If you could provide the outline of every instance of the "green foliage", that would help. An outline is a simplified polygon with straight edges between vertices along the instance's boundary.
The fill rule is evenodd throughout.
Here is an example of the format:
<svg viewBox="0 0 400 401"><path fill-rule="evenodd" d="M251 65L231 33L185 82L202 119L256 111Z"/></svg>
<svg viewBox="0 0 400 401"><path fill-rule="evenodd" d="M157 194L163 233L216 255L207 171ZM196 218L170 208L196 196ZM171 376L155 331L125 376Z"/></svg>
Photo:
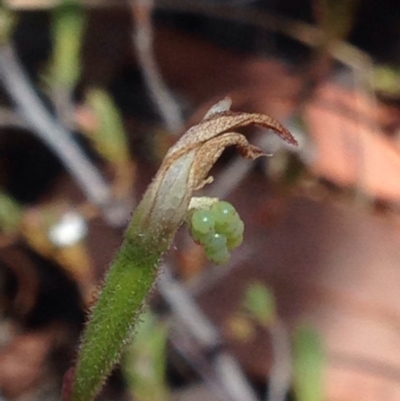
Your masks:
<svg viewBox="0 0 400 401"><path fill-rule="evenodd" d="M97 120L95 129L90 134L90 138L101 155L108 161L116 165L128 163L130 157L129 154L126 134L121 116L112 98L104 90L98 89L91 89L87 94L86 99L87 103L93 111Z"/></svg>
<svg viewBox="0 0 400 401"><path fill-rule="evenodd" d="M263 283L255 282L250 284L245 294L243 305L246 311L250 313L255 320L261 325L266 327L270 325L275 318L276 312L275 300L273 294Z"/></svg>
<svg viewBox="0 0 400 401"><path fill-rule="evenodd" d="M165 380L166 362L166 356L167 330L166 326L159 321L155 315L148 312L142 316L136 331L134 341L127 349L124 356L122 365L124 373L124 377L127 379L128 385L135 399L139 401L164 401L168 395L168 391Z"/></svg>
<svg viewBox="0 0 400 401"><path fill-rule="evenodd" d="M80 75L81 71L80 53L85 25L85 15L83 7L79 0L62 0L59 6L55 8L52 16L51 33L53 44L53 50L52 59L50 63L50 82L53 87L73 88Z"/></svg>
<svg viewBox="0 0 400 401"><path fill-rule="evenodd" d="M22 209L18 203L11 197L4 192L0 191L0 230L6 234L14 233L18 231L18 225L20 224L22 217Z"/></svg>
<svg viewBox="0 0 400 401"><path fill-rule="evenodd" d="M1 1L0 4L0 43L1 45L5 45L8 41L10 37L11 33L12 34L15 23L15 14L4 6L3 1Z"/></svg>
<svg viewBox="0 0 400 401"><path fill-rule="evenodd" d="M392 67L384 65L374 67L374 79L373 83L375 90L379 91L387 96L393 96L398 97L400 94L400 68Z"/></svg>
<svg viewBox="0 0 400 401"><path fill-rule="evenodd" d="M324 356L321 341L317 331L310 327L305 325L301 325L294 331L293 346L293 362L294 388L295 394L298 401L323 401L323 378Z"/></svg>

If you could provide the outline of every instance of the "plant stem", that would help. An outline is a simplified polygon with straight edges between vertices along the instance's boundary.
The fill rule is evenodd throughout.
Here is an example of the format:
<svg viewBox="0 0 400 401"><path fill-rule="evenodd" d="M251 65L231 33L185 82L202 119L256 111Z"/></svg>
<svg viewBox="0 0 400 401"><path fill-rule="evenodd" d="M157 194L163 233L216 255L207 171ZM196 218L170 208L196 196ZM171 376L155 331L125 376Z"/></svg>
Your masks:
<svg viewBox="0 0 400 401"><path fill-rule="evenodd" d="M92 400L102 385L105 375L110 371L120 355L122 348L131 337L132 330L137 321L139 315L142 311L142 305L154 282L161 253L166 250L167 246L155 247L153 240L139 236L126 238L106 277L104 287L92 312L90 324L86 327L86 332L81 345L80 357L74 373L74 380L70 401L85 401Z"/></svg>
<svg viewBox="0 0 400 401"><path fill-rule="evenodd" d="M168 152L157 174L139 204L128 227L123 244L108 273L101 293L93 310L83 338L75 371L70 386L68 378L64 383L64 399L71 401L91 401L95 396L114 365L118 360L124 346L131 337L133 329L157 274L157 268L162 254L168 250L175 233L186 217L192 193L210 181L209 172L225 148L229 146L236 146L243 157L254 159L263 155L262 150L250 144L245 137L232 130L250 125L261 126L272 130L284 140L293 145L297 144L296 140L284 127L271 117L265 115L234 112L230 112L230 99L225 99L211 108L202 122L188 130Z"/></svg>

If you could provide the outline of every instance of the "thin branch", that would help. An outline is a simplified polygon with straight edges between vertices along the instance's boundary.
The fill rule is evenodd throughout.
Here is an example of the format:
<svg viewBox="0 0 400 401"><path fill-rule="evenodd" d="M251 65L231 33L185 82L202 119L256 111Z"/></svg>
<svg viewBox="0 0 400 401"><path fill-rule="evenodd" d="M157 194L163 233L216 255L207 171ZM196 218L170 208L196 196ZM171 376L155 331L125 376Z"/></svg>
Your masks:
<svg viewBox="0 0 400 401"><path fill-rule="evenodd" d="M155 9L193 13L251 25L274 32L283 34L311 47L316 47L320 45L323 34L319 28L310 24L293 19L276 15L257 9L253 9L223 5L209 4L204 1L174 0L155 0ZM329 50L335 59L352 68L362 68L366 63L368 64L371 60L370 56L365 52L352 45L345 41L338 41L336 45ZM42 9L47 9L55 7L59 2L55 0L5 0L6 6L13 10ZM84 7L109 7L113 6L122 7L126 6L125 1L111 0L83 0Z"/></svg>
<svg viewBox="0 0 400 401"><path fill-rule="evenodd" d="M179 282L174 279L166 265L158 283L158 287L161 293L170 306L173 312L178 318L205 352L212 355L212 365L219 380L225 391L233 401L257 401L258 398L249 384L236 360L227 352L221 349L221 340L219 332L198 307L184 287Z"/></svg>
<svg viewBox="0 0 400 401"><path fill-rule="evenodd" d="M278 318L270 325L269 330L273 354L271 370L267 379L269 383L266 394L265 401L284 401L288 394L291 386L292 372L291 343L288 331L285 325Z"/></svg>
<svg viewBox="0 0 400 401"><path fill-rule="evenodd" d="M169 132L177 134L185 127L180 108L164 81L158 67L153 50L153 41L154 33L151 19L154 6L153 0L131 0L132 10L134 18L135 26L133 34L133 41L141 71L153 102L157 109Z"/></svg>
<svg viewBox="0 0 400 401"><path fill-rule="evenodd" d="M175 325L169 329L169 340L176 351L199 376L210 389L212 391L222 400L226 400L227 394L216 376L215 372L200 346L190 334L188 330L180 324L179 328Z"/></svg>
<svg viewBox="0 0 400 401"><path fill-rule="evenodd" d="M52 8L59 6L60 2L59 0L4 0L4 5L9 8L13 10L23 11L30 10L40 10ZM125 0L81 0L84 6L90 8L103 8L127 6Z"/></svg>
<svg viewBox="0 0 400 401"><path fill-rule="evenodd" d="M214 367L221 381L224 385L232 400L238 401L251 400L257 400L258 398L251 387L247 379L243 375L242 370L236 359L230 353L220 350L214 358Z"/></svg>
<svg viewBox="0 0 400 401"><path fill-rule="evenodd" d="M71 129L75 126L74 117L74 107L72 93L71 89L63 87L58 86L51 89L51 99L53 103L57 116L63 126Z"/></svg>
<svg viewBox="0 0 400 401"><path fill-rule="evenodd" d="M311 47L315 47L319 46L323 37L323 32L317 27L307 23L255 9L223 5L209 4L204 1L174 0L154 0L156 9L194 13L202 15L240 23L244 23L270 31L282 34ZM362 70L371 63L371 57L365 52L345 41L338 41L329 51L334 59L353 69ZM55 0L5 0L6 6L13 10L42 9L48 9L54 7L59 3ZM113 6L122 7L126 6L126 2L115 0L83 0L84 7L109 7Z"/></svg>
<svg viewBox="0 0 400 401"><path fill-rule="evenodd" d="M100 207L105 208L109 206L111 202L111 193L108 185L103 178L97 168L88 158L83 152L70 133L54 118L50 114L39 99L21 66L11 46L7 45L0 48L0 78L4 87L15 105L18 114L23 118L35 135L49 147L59 158L67 170L75 179L89 200Z"/></svg>
<svg viewBox="0 0 400 401"><path fill-rule="evenodd" d="M209 4L202 2L175 0L156 0L156 8L166 10L193 13L240 23L247 23L252 26L261 28L270 31L282 34L311 47L318 47L324 36L323 32L318 27L293 19L273 14L257 9L227 6L223 5ZM333 58L352 68L358 68L363 66L367 61L371 60L370 56L365 52L352 45L345 41L337 41L336 45L329 49Z"/></svg>
<svg viewBox="0 0 400 401"><path fill-rule="evenodd" d="M267 401L284 401L291 387L291 377L292 373L291 362L291 343L289 333L283 322L277 317L273 323L268 328L271 340L271 345L273 354L271 367L267 381L269 382L269 386L267 389L265 399ZM190 296L198 295L207 289L209 290L216 282L221 280L221 273L217 271L217 276L215 276L211 283L208 276L206 280L204 278L200 280L195 287L190 290Z"/></svg>

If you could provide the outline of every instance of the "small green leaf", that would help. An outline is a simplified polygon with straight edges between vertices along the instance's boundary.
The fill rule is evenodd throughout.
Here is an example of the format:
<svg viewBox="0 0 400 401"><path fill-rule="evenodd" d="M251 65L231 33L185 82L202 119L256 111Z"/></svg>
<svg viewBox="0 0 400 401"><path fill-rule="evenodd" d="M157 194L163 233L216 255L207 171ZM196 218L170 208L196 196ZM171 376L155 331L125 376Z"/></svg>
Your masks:
<svg viewBox="0 0 400 401"><path fill-rule="evenodd" d="M323 401L323 377L324 357L323 350L319 334L315 329L305 325L301 325L294 331L293 346L293 363L294 385L294 390L298 401Z"/></svg>
<svg viewBox="0 0 400 401"><path fill-rule="evenodd" d="M22 209L20 205L11 197L4 192L0 191L0 230L7 234L13 233L17 231L22 218Z"/></svg>
<svg viewBox="0 0 400 401"><path fill-rule="evenodd" d="M85 15L83 7L79 0L62 0L59 6L54 9L52 18L51 31L53 43L53 52L50 64L50 82L52 86L56 87L73 88L81 73L81 67L80 54L85 24Z"/></svg>
<svg viewBox="0 0 400 401"><path fill-rule="evenodd" d="M126 134L121 116L112 98L104 90L98 89L92 89L87 93L86 100L88 105L94 112L97 122L96 127L93 131L89 133L90 139L94 144L99 153L108 161L116 165L124 165L129 162L130 158Z"/></svg>
<svg viewBox="0 0 400 401"><path fill-rule="evenodd" d="M1 1L0 4L0 44L3 45L7 43L9 39L11 34L12 34L15 23L15 14L10 10L4 6L3 1Z"/></svg>
<svg viewBox="0 0 400 401"><path fill-rule="evenodd" d="M274 297L270 290L266 286L261 283L257 282L250 284L246 292L244 301L243 305L246 310L251 314L258 323L264 326L268 326L272 322L275 317L276 312L275 301Z"/></svg>
<svg viewBox="0 0 400 401"><path fill-rule="evenodd" d="M374 68L374 77L373 84L376 90L388 96L400 96L400 69L398 68L385 65L379 65Z"/></svg>
<svg viewBox="0 0 400 401"><path fill-rule="evenodd" d="M149 312L142 317L137 329L133 343L127 348L122 366L130 389L134 398L140 401L162 401L168 398L168 392L165 380L166 360L167 327L156 319L154 315Z"/></svg>

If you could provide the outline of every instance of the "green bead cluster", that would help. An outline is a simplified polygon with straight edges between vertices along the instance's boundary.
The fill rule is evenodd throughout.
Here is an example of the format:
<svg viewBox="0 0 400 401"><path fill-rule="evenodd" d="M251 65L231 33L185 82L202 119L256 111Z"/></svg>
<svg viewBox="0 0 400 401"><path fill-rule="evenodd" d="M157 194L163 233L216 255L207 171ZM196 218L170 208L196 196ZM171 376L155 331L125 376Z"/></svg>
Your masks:
<svg viewBox="0 0 400 401"><path fill-rule="evenodd" d="M204 246L205 253L210 261L216 264L223 264L228 262L230 258L230 252L241 244L243 240L244 224L234 207L229 203L225 201L219 201L211 206L209 209L198 209L194 211L191 217L191 234L195 241Z"/></svg>

